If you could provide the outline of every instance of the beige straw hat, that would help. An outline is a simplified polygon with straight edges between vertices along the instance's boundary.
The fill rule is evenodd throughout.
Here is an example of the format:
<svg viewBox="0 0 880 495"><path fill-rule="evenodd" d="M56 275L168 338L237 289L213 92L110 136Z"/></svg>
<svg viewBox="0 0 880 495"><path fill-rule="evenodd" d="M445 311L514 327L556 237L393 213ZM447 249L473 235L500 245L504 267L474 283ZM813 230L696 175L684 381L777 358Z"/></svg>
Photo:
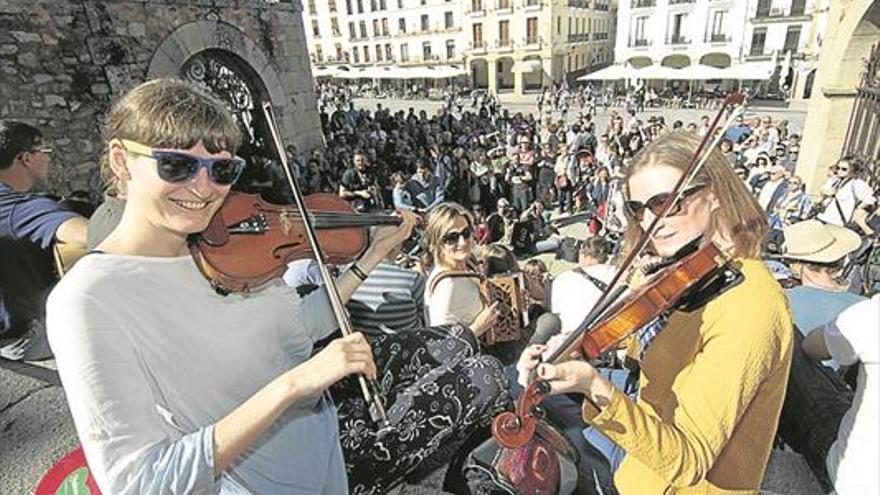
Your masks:
<svg viewBox="0 0 880 495"><path fill-rule="evenodd" d="M859 235L848 229L814 220L807 220L783 228L784 242L782 258L823 264L835 262L859 248L861 244L861 239Z"/></svg>

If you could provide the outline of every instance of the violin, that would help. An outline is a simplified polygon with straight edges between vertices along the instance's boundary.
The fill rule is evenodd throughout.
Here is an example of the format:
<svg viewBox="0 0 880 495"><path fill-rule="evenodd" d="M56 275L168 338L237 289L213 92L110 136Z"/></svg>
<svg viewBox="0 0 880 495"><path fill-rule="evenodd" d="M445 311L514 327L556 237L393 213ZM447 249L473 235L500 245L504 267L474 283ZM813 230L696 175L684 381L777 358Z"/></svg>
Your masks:
<svg viewBox="0 0 880 495"><path fill-rule="evenodd" d="M723 134L714 132L724 112L732 108L724 128L730 127L736 116L742 112L743 94L733 93L726 97L711 125L672 191L651 223L637 241L591 311L580 325L546 361L554 365L569 359L575 352L592 359L626 337L674 310L682 303L689 304L688 297L697 292L717 292L732 284L736 276L727 259L710 241L686 254L679 253L680 258L654 275L650 281L632 294L623 297L627 288L620 282L634 267L634 262L648 245L663 219L670 211L707 161L713 148L717 147ZM501 446L511 449L523 447L531 441L537 428L536 409L551 390L549 384L534 377L518 401L514 412L504 412L493 418L492 429L493 437Z"/></svg>
<svg viewBox="0 0 880 495"><path fill-rule="evenodd" d="M395 216L356 214L349 202L333 194L303 195L291 172L270 103L264 102L262 107L273 146L293 195L294 205L277 205L266 202L257 196L238 193L229 194L205 231L191 238L188 245L192 258L220 294L252 290L281 275L291 260L314 258L318 266L332 311L343 335L352 335L354 329L328 265L355 260L368 245L367 227L378 225L398 225L403 221ZM380 426L379 434L386 434L391 428L377 382L361 374L356 376L372 420Z"/></svg>
<svg viewBox="0 0 880 495"><path fill-rule="evenodd" d="M595 358L613 347L626 337L654 321L659 317L683 304L690 303L689 296L703 293L700 289L717 286L718 281L728 286L737 276L730 270L725 270L728 261L725 255L712 243L708 243L655 274L650 281L632 294L588 315L583 326L589 326L589 330L581 334L576 330L547 361L555 364L562 361L576 351L589 359ZM518 400L515 412L503 412L494 419L492 425L493 436L504 447L517 448L526 444L535 432L537 419L534 411L550 388L545 382L536 380L527 387Z"/></svg>
<svg viewBox="0 0 880 495"><path fill-rule="evenodd" d="M190 253L201 271L219 294L255 290L283 274L291 261L316 257L305 231L301 213L295 205L278 205L267 202L257 195L232 192L201 234L191 237L189 244ZM356 260L368 246L368 227L379 225L400 225L400 217L378 214L358 214L348 201L332 193L316 193L303 198L327 263L344 264Z"/></svg>

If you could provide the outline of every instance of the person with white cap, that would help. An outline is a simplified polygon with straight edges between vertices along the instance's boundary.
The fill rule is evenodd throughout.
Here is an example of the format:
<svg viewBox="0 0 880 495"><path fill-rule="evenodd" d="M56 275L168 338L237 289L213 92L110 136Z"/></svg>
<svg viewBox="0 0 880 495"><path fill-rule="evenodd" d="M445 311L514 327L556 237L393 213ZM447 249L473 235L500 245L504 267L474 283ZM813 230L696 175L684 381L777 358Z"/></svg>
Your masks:
<svg viewBox="0 0 880 495"><path fill-rule="evenodd" d="M831 321L841 312L850 306L865 299L864 297L848 292L848 285L836 279L843 269L846 256L859 248L861 241L857 234L846 228L825 224L816 220L809 220L784 227L783 232L785 240L782 257L788 264L801 285L785 290L792 310L795 325L804 334Z"/></svg>
<svg viewBox="0 0 880 495"><path fill-rule="evenodd" d="M878 357L878 327L880 323L880 294L848 308L825 326L810 333L801 345L806 354L816 359L832 358L844 365L858 366L858 378L852 405L841 420L836 439L828 450L825 465L837 495L880 493L880 472L876 469L880 460L880 435L877 418L880 413L880 400L878 396Z"/></svg>

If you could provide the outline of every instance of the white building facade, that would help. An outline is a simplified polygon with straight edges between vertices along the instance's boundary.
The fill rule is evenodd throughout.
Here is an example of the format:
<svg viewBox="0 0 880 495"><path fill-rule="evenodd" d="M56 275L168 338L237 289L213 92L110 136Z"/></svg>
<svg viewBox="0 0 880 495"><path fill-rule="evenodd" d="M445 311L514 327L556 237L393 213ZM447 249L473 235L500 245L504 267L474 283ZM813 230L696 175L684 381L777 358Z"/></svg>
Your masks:
<svg viewBox="0 0 880 495"><path fill-rule="evenodd" d="M303 24L313 68L342 65L359 66L449 66L464 71L474 88L485 88L495 93L520 94L609 65L613 61L617 0L303 0Z"/></svg>
<svg viewBox="0 0 880 495"><path fill-rule="evenodd" d="M465 29L468 39L466 57L474 87L489 89L493 93L511 93L519 95L529 91L536 91L552 83L573 78L580 74L606 66L613 60L613 49L616 14L616 0L466 0Z"/></svg>
<svg viewBox="0 0 880 495"><path fill-rule="evenodd" d="M313 66L341 64L362 65L437 65L462 63L465 41L463 37L461 0L303 0L303 20L309 52Z"/></svg>
<svg viewBox="0 0 880 495"><path fill-rule="evenodd" d="M815 66L830 0L622 0L619 7L618 27L614 62L640 68L657 65L679 68L699 64L722 68L755 62L766 62L777 70L770 85L787 86L789 95L802 97L806 76Z"/></svg>

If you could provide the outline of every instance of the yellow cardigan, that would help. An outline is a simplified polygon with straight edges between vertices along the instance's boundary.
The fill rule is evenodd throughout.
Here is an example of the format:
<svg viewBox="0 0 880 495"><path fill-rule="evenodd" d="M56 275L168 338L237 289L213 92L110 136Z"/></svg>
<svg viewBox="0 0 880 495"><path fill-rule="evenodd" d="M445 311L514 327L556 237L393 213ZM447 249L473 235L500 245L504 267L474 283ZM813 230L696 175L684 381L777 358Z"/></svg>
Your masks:
<svg viewBox="0 0 880 495"><path fill-rule="evenodd" d="M784 398L791 359L793 325L785 295L760 260L738 258L735 262L744 273L744 281L691 314L679 311L672 314L667 325L652 342L642 364L640 383L640 397L636 403L617 390L602 411L584 401L583 417L626 451L626 456L614 477L617 488L623 495L684 494L746 494L758 492L769 456Z"/></svg>

